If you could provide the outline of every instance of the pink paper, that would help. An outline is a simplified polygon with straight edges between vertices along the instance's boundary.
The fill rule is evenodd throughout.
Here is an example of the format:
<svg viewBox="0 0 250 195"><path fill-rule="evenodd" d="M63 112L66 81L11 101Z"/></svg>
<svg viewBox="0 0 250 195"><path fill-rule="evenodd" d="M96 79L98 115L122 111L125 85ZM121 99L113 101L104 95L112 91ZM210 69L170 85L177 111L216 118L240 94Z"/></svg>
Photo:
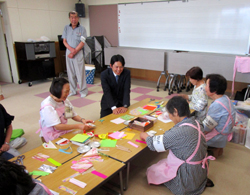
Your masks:
<svg viewBox="0 0 250 195"><path fill-rule="evenodd" d="M138 142L146 144L146 143L147 142L143 141L136 139L136 142Z"/></svg>
<svg viewBox="0 0 250 195"><path fill-rule="evenodd" d="M107 176L101 173L96 171L92 171L91 173L96 175L104 179L108 178L107 177Z"/></svg>
<svg viewBox="0 0 250 195"><path fill-rule="evenodd" d="M128 141L129 144L137 148L139 147L139 146L135 144L130 141Z"/></svg>
<svg viewBox="0 0 250 195"><path fill-rule="evenodd" d="M114 139L119 139L126 136L127 135L123 133L125 132L120 132L116 131L118 132L113 133L107 136Z"/></svg>
<svg viewBox="0 0 250 195"><path fill-rule="evenodd" d="M117 118L110 121L116 124L120 124L125 122L125 120L121 118Z"/></svg>

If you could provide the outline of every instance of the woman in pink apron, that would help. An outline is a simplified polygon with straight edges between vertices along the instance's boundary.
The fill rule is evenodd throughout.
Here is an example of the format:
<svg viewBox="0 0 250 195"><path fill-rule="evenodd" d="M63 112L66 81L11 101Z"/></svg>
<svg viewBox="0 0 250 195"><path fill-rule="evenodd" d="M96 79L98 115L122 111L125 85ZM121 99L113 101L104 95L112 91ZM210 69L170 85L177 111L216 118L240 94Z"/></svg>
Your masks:
<svg viewBox="0 0 250 195"><path fill-rule="evenodd" d="M168 188L175 194L201 194L204 190L206 186L213 186L212 181L207 178L208 170L208 159L214 160L215 158L211 156L207 157L207 147L205 137L201 130L202 126L193 118L188 118L190 114L189 106L186 100L180 96L176 96L169 100L166 107L169 114L170 119L175 123L174 127L167 131L162 135L158 135L151 137L145 132L141 133L141 139L146 140L148 146L152 151L163 152L169 150L168 157L151 166L147 170L147 175L148 183L156 185L164 184Z"/></svg>
<svg viewBox="0 0 250 195"><path fill-rule="evenodd" d="M232 129L234 125L235 121L235 117L236 111L234 106L231 102L229 98L224 94L227 88L227 81L223 76L215 74L211 74L206 76L206 87L205 89L208 96L214 100L210 106L206 117L203 122L204 128L204 133L206 137L208 148L209 153L210 153L217 158L219 156L223 154L223 149L226 145L226 143L232 139Z"/></svg>
<svg viewBox="0 0 250 195"><path fill-rule="evenodd" d="M50 89L51 95L46 98L41 104L40 113L40 128L36 133L40 132L40 136L43 142L47 142L55 139L59 137L60 135L68 133L70 130L77 129L83 130L87 130L91 127L86 123L95 123L91 120L86 120L78 115L74 112L73 107L67 97L69 95L70 89L69 83L66 79L62 78L55 78L52 82ZM67 119L72 118L73 120L82 123L74 124L67 124Z"/></svg>

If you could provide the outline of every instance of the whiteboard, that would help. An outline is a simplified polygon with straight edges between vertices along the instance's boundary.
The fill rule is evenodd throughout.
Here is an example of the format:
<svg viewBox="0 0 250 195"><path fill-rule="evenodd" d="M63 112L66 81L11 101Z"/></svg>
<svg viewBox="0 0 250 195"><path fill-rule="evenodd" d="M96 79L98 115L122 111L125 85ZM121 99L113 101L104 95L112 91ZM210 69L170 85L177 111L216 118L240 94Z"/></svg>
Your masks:
<svg viewBox="0 0 250 195"><path fill-rule="evenodd" d="M250 0L201 0L191 1L193 0L186 2L179 1L163 2L150 2L127 4L118 4L118 26L119 46L131 47L163 49L172 50L195 51L231 54L244 54L249 53L250 14Z"/></svg>

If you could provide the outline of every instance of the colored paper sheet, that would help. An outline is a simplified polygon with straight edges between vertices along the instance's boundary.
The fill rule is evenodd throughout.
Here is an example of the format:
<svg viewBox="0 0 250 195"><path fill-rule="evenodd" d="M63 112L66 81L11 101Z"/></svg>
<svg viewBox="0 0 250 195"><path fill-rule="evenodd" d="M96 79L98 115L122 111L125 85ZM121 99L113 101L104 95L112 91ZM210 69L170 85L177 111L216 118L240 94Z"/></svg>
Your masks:
<svg viewBox="0 0 250 195"><path fill-rule="evenodd" d="M139 111L141 115L147 114L149 111L150 110L140 109Z"/></svg>
<svg viewBox="0 0 250 195"><path fill-rule="evenodd" d="M126 139L131 140L132 140L135 135L135 133L130 133L126 132L126 136L122 138Z"/></svg>
<svg viewBox="0 0 250 195"><path fill-rule="evenodd" d="M125 122L125 120L121 118L117 118L110 121L116 124L120 124Z"/></svg>
<svg viewBox="0 0 250 195"><path fill-rule="evenodd" d="M91 173L96 175L104 179L108 178L107 177L107 176L97 171L92 171Z"/></svg>
<svg viewBox="0 0 250 195"><path fill-rule="evenodd" d="M168 123L173 121L170 119L164 119L162 115L161 114L158 118L158 120L163 121L161 122Z"/></svg>
<svg viewBox="0 0 250 195"><path fill-rule="evenodd" d="M90 137L87 135L82 134L78 134L76 135L69 140L74 141L82 143L89 139Z"/></svg>
<svg viewBox="0 0 250 195"><path fill-rule="evenodd" d="M147 144L145 143L147 142L143 141L136 139L135 141L137 142Z"/></svg>
<svg viewBox="0 0 250 195"><path fill-rule="evenodd" d="M99 155L97 148L93 148L85 154L82 156L86 157Z"/></svg>
<svg viewBox="0 0 250 195"><path fill-rule="evenodd" d="M43 143L42 146L46 149L57 149L57 147L50 141L47 143Z"/></svg>
<svg viewBox="0 0 250 195"><path fill-rule="evenodd" d="M29 173L31 174L29 175L43 176L49 175L50 173L42 171L33 171Z"/></svg>
<svg viewBox="0 0 250 195"><path fill-rule="evenodd" d="M116 145L117 140L116 140L104 139L106 140L101 140L101 141L100 144L101 142L101 147L115 147Z"/></svg>
<svg viewBox="0 0 250 195"><path fill-rule="evenodd" d="M75 195L77 192L77 191L71 189L63 185L59 186L59 188L60 189L71 194Z"/></svg>
<svg viewBox="0 0 250 195"><path fill-rule="evenodd" d="M128 120L132 119L133 118L135 117L130 115L129 115L126 115L119 117L127 121Z"/></svg>
<svg viewBox="0 0 250 195"><path fill-rule="evenodd" d="M118 131L111 134L107 136L110 138L117 139L120 139L126 136L127 135L123 133L125 132L120 132Z"/></svg>
<svg viewBox="0 0 250 195"><path fill-rule="evenodd" d="M139 146L130 141L128 141L129 144L137 148L139 147Z"/></svg>
<svg viewBox="0 0 250 195"><path fill-rule="evenodd" d="M51 158L48 158L47 160L56 166L61 166L61 163L58 162Z"/></svg>
<svg viewBox="0 0 250 195"><path fill-rule="evenodd" d="M146 105L142 108L148 110L155 110L157 107L156 106Z"/></svg>

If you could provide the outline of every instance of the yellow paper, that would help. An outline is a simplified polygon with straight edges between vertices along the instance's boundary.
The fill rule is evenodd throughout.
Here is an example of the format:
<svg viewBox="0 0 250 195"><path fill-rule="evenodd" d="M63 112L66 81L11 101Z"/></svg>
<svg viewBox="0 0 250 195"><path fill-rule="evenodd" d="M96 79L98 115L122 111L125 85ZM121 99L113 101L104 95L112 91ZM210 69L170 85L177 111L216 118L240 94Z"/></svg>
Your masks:
<svg viewBox="0 0 250 195"><path fill-rule="evenodd" d="M125 132L126 136L122 138L126 139L131 140L132 140L135 135L135 133L131 133Z"/></svg>

